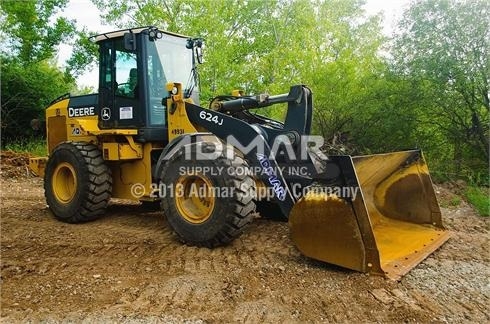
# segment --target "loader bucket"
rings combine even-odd
[[[342,186],[336,190],[325,190],[325,188],[313,188],[295,204],[289,216],[292,239],[303,254],[312,258],[359,271],[380,274],[392,279],[397,280],[443,244],[451,236],[442,226],[440,209],[434,191],[428,169],[421,152],[417,150],[355,157],[347,156],[331,157],[331,161],[337,165]],[[350,197],[341,197],[350,192]]]

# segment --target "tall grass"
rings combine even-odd
[[[7,143],[5,145],[2,149],[5,150],[9,150],[17,152],[29,153],[35,156],[47,156],[46,140],[37,138],[39,139],[27,139],[19,140]]]
[[[486,216],[486,217],[490,216],[490,201],[489,188],[483,187],[469,186],[465,189],[464,194],[467,200],[477,211],[481,216]]]

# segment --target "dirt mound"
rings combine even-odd
[[[12,178],[19,178],[30,177],[31,174],[28,168],[29,162],[29,158],[34,157],[30,154],[25,152],[3,151],[0,151],[0,176],[5,179]]]

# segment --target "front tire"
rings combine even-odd
[[[103,215],[110,199],[112,187],[112,179],[110,170],[103,159],[100,151],[95,145],[82,142],[67,142],[59,145],[54,149],[47,162],[44,182],[45,196],[50,209],[57,219],[69,223],[79,223],[94,220]]]
[[[197,158],[196,148],[200,147],[201,153],[214,149],[214,143],[201,142],[192,145],[190,149],[190,158],[186,158],[186,148],[182,147],[164,165],[160,178],[163,185],[167,188],[174,188],[162,196],[162,208],[167,219],[168,224],[181,240],[190,245],[213,247],[227,244],[237,238],[253,220],[255,212],[255,205],[253,200],[255,193],[255,181],[245,172],[248,167],[247,162],[235,153],[232,160],[223,155],[213,159],[202,160]],[[214,170],[207,173],[192,171],[201,170],[205,167]]]

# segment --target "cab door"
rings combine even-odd
[[[145,115],[141,98],[142,89],[140,89],[142,77],[138,51],[125,49],[124,40],[122,37],[107,40],[103,42],[100,47],[101,51],[101,58],[99,86],[100,99],[99,128],[139,128],[144,126]]]

